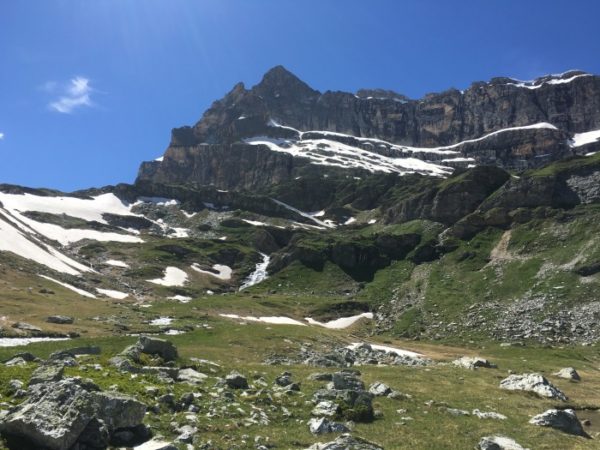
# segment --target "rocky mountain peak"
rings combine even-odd
[[[252,92],[262,97],[268,103],[275,101],[278,103],[287,102],[305,102],[318,97],[320,93],[301,80],[295,75],[280,65],[278,65],[268,71],[263,77],[260,83],[252,88]]]

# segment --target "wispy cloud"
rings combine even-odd
[[[0,140],[3,140],[4,138],[4,133],[2,132],[0,132]]]
[[[45,91],[58,94],[58,98],[50,102],[48,106],[53,111],[66,114],[70,114],[75,110],[80,108],[94,106],[90,95],[95,91],[90,85],[90,81],[88,78],[77,76],[64,85],[51,81],[46,82],[42,87]]]

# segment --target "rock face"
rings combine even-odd
[[[144,163],[140,168],[138,179],[174,184],[214,185],[222,189],[259,189],[298,176],[303,170],[336,171],[336,167],[310,164],[309,159],[269,150],[267,146],[244,144],[244,139],[263,136],[279,139],[326,139],[387,156],[400,157],[410,156],[451,166],[471,164],[490,164],[511,169],[523,169],[568,156],[574,152],[568,140],[573,134],[600,128],[600,77],[578,72],[570,72],[557,76],[541,78],[529,85],[507,78],[496,78],[488,82],[477,82],[463,92],[453,89],[437,94],[430,94],[419,100],[411,100],[399,94],[380,90],[361,90],[357,95],[341,92],[318,92],[279,65],[267,72],[261,82],[249,90],[240,82],[222,99],[213,103],[196,125],[173,129],[170,144],[162,160]],[[413,151],[410,147],[433,148],[452,144],[452,159],[435,150]],[[532,126],[542,123],[547,126]]]
[[[529,423],[540,426],[555,428],[566,433],[588,437],[575,413],[572,409],[560,410],[554,409],[550,409],[541,414],[534,416]]]
[[[530,374],[516,375],[512,375],[501,381],[500,386],[502,389],[527,391],[532,392],[544,397],[566,401],[567,399],[566,395],[553,385],[544,377],[540,374],[532,373]]]

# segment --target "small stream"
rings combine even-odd
[[[262,259],[264,260],[256,265],[255,271],[248,276],[239,289],[241,291],[245,289],[261,282],[268,278],[267,269],[270,262],[270,256],[261,252]]]

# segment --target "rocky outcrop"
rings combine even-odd
[[[584,430],[581,423],[572,409],[559,410],[557,409],[550,409],[532,418],[529,423],[539,426],[555,428],[569,434],[588,437]]]
[[[573,134],[600,128],[600,77],[578,72],[571,72],[548,78],[540,78],[530,85],[507,78],[496,78],[487,83],[477,82],[463,92],[453,89],[437,94],[430,94],[419,100],[411,100],[397,93],[379,90],[360,90],[357,95],[341,92],[317,92],[279,65],[267,72],[261,82],[249,89],[239,82],[223,99],[214,102],[195,126],[173,129],[170,145],[162,160],[143,163],[137,179],[176,184],[194,183],[204,185],[213,184],[222,189],[260,189],[300,175],[303,170],[322,172],[340,171],[332,166],[315,166],[307,159],[271,151],[266,146],[252,146],[241,143],[246,138],[261,136],[291,140],[325,138],[389,156],[410,156],[453,166],[463,166],[471,162],[481,165],[490,164],[511,169],[534,167],[574,154],[568,140]],[[449,149],[456,153],[451,157],[435,151],[436,147],[454,145]],[[430,151],[414,151],[409,147],[435,148]],[[376,139],[372,141],[359,141],[352,137]],[[324,134],[328,132],[340,133],[346,136]],[[549,125],[531,127],[542,122]]]
[[[106,448],[117,431],[131,430],[133,436],[138,433],[146,410],[145,405],[130,397],[120,394],[100,391],[96,385],[72,378],[53,382],[36,384],[30,387],[27,399],[12,410],[0,423],[0,431],[6,436],[21,439],[40,448],[55,450],[68,450],[78,443],[80,448],[87,449]]]
[[[534,373],[519,375],[514,374],[501,381],[500,388],[508,390],[513,390],[533,392],[542,397],[566,401],[567,399],[566,395],[540,374]]]

